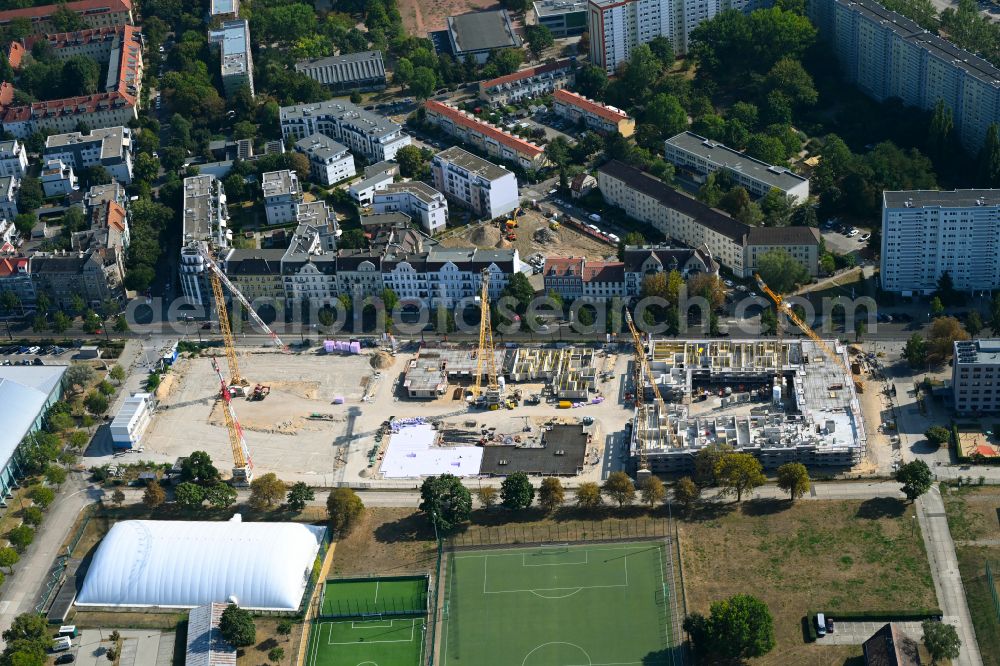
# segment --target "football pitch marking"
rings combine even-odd
[[[529,557],[529,553],[522,553],[522,566],[527,567],[561,566],[584,565],[589,564],[589,551],[585,550],[583,552],[584,556],[583,561],[559,562],[528,563],[527,558]],[[530,556],[545,556],[553,553],[537,553]]]
[[[414,641],[415,628],[417,620],[410,618],[410,638],[382,640],[370,640],[334,641],[333,630],[333,625],[338,624],[347,624],[347,622],[333,622],[323,623],[330,627],[328,634],[328,645],[354,645],[369,644],[392,643],[406,643]],[[362,621],[349,621],[351,625],[351,629],[388,629],[392,628],[397,620],[389,620],[389,625],[369,626],[357,626],[366,624]],[[399,620],[399,622],[406,622],[406,620]]]
[[[562,599],[576,594],[583,590],[592,589],[628,588],[628,552],[620,558],[623,564],[624,583],[600,585],[587,585],[560,587],[511,589],[507,590],[488,590],[488,563],[490,555],[482,555],[484,562],[484,571],[483,594],[531,593],[541,598],[554,599]],[[522,553],[522,566],[560,566],[560,563],[525,565],[523,560],[528,553]],[[581,565],[589,562],[589,550],[583,550],[588,559],[584,562],[577,562],[565,563],[565,565]],[[551,595],[541,594],[545,592],[568,593]],[[628,550],[620,548],[615,550]],[[611,549],[599,549],[603,550],[613,550]]]

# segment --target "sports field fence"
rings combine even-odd
[[[673,532],[670,519],[642,517],[617,521],[577,520],[543,524],[515,524],[480,528],[467,532],[448,536],[444,547],[450,550],[479,549],[517,545],[576,544],[600,542],[635,541],[672,538]]]
[[[988,559],[985,564],[985,572],[988,584],[991,592],[994,609],[998,622],[1000,622],[1000,591],[997,584],[990,561]]]

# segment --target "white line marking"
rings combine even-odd
[[[381,629],[392,628],[393,624],[393,620],[389,620],[387,624],[373,624],[376,622],[385,622],[381,620],[372,620],[370,621],[352,621],[352,629]]]
[[[562,587],[544,588],[536,588],[507,590],[489,591],[484,593],[489,594],[522,593],[533,593],[551,591],[560,591],[573,590],[578,591],[588,589],[604,589],[628,587],[627,583],[623,584],[601,585]]]
[[[529,553],[522,553],[522,566],[527,567],[559,566],[582,565],[589,564],[589,551],[583,551],[585,556],[583,562],[556,562],[548,563],[530,564],[525,560]]]
[[[410,619],[410,637],[406,639],[378,640],[352,641],[333,641],[333,629],[335,624],[347,624],[349,621],[339,622],[331,622],[327,623],[330,627],[328,645],[355,645],[389,643],[395,643],[412,642],[414,639],[414,635],[416,623],[416,619]],[[366,627],[355,627],[355,621],[350,621],[351,629],[362,629]],[[390,625],[397,620],[390,620]],[[388,628],[386,627],[371,627],[374,628]],[[405,620],[399,620],[399,622],[405,622]]]
[[[377,579],[376,584],[376,588],[374,598],[374,603],[376,610],[377,608],[377,600],[379,588],[379,582]]]

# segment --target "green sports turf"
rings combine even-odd
[[[666,581],[664,545],[652,542],[493,550],[453,554],[449,566],[446,607],[442,630],[441,666],[579,666],[622,665],[663,666],[671,664],[670,605]]]
[[[306,666],[420,666],[423,660],[422,655],[424,632],[424,618],[393,617],[373,620],[353,620],[319,621],[314,624],[310,638]]]
[[[338,617],[358,617],[379,613],[426,613],[427,578],[423,577],[412,578],[351,580],[328,580],[325,585],[321,615],[325,618]]]

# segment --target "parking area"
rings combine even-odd
[[[54,345],[44,346],[35,345],[29,346],[9,345],[0,347],[0,365],[10,366],[15,365],[44,365],[48,361],[54,361],[58,364],[68,362],[74,350]]]
[[[821,227],[822,235],[828,249],[837,254],[850,254],[858,252],[866,248],[871,237],[871,229],[841,223],[834,218],[824,223]]]
[[[119,630],[121,638],[121,648],[118,662],[119,666],[172,666],[175,634],[152,629],[142,630]],[[79,637],[75,640],[71,653],[75,653],[78,666],[108,666],[107,651],[113,644],[109,641],[112,629],[90,629],[81,631]]]
[[[860,622],[846,621],[838,621],[834,618],[834,632],[818,638],[817,645],[861,645],[887,623],[883,621]],[[905,636],[919,643],[923,633],[920,622],[909,621],[911,622],[892,622]]]

